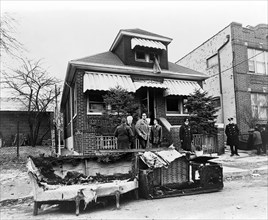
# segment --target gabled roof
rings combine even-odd
[[[130,33],[137,34],[145,35],[154,37],[167,38],[169,38],[161,35],[160,35],[150,32],[137,28],[134,29],[123,29],[119,30],[122,31]]]
[[[93,63],[102,64],[111,65],[120,66],[124,66],[124,64],[117,55],[116,55],[110,51],[106,51],[108,52],[105,52],[97,54],[74,60],[70,61],[79,61],[87,63]]]
[[[134,37],[136,37],[144,39],[155,40],[157,41],[164,42],[167,44],[169,44],[172,40],[172,39],[167,37],[150,32],[141,29],[135,28],[137,29],[121,29],[114,40],[110,48],[110,51],[113,51],[114,49],[120,41],[123,36],[126,35]]]

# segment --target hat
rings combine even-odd
[[[230,121],[234,119],[231,117],[227,119],[229,120],[227,121]]]

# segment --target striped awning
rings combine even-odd
[[[166,46],[162,43],[160,41],[156,41],[144,39],[138,38],[132,38],[131,41],[131,49],[135,48],[136,45],[145,47],[161,49],[166,50]]]
[[[135,92],[136,90],[135,86],[130,76],[128,75],[113,74],[107,73],[87,72],[85,72],[84,77],[83,88],[83,92],[84,92],[88,90],[92,90],[107,91],[118,86],[119,86],[124,89],[125,89],[129,92]]]
[[[178,80],[168,79],[164,79],[164,83],[167,87],[167,88],[164,92],[164,96],[172,95],[176,95],[187,96],[194,93],[196,89],[198,90],[199,88],[202,92],[203,91],[199,84],[197,82],[191,81]]]
[[[136,81],[134,82],[136,90],[140,89],[141,87],[145,87],[149,88],[147,87],[156,88],[161,88],[165,89],[168,87],[161,82],[147,80],[143,80],[141,81]]]

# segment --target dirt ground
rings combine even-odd
[[[50,208],[44,205],[37,216],[32,216],[33,206],[32,201],[27,201],[24,203],[12,204],[1,207],[1,220],[12,219],[37,219],[35,220],[44,219],[268,219],[267,208],[267,198],[268,192],[267,181],[267,175],[260,175],[256,177],[249,176],[242,179],[224,182],[225,185],[222,191],[212,193],[161,199],[149,200],[140,199],[136,200],[129,198],[123,198],[119,211],[115,207],[114,201],[111,201],[105,208],[101,205],[95,206],[89,206],[85,211],[81,211],[80,215],[75,217],[74,204],[66,209],[61,208],[58,206]]]
[[[19,147],[19,158],[17,158],[17,151],[16,147],[4,147],[0,148],[0,165],[1,169],[0,182],[0,200],[11,199],[20,197],[24,197],[30,194],[32,190],[32,187],[28,176],[26,167],[27,157],[30,155],[34,156],[38,156],[41,154],[49,154],[49,147],[38,146],[34,147],[24,146]]]

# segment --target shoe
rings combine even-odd
[[[230,155],[231,157],[235,155],[233,154]]]
[[[236,154],[237,156],[241,156],[237,153]]]

